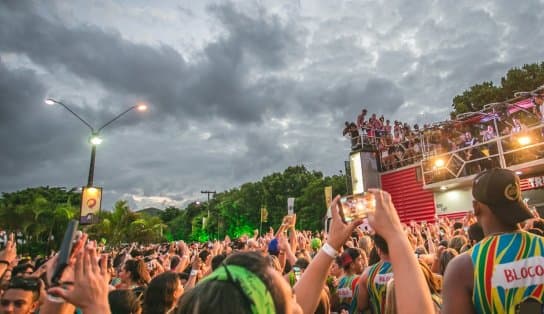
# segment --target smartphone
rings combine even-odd
[[[67,228],[65,232],[58,256],[57,263],[52,276],[51,281],[52,285],[58,285],[64,270],[69,263],[71,257],[74,241],[79,223],[77,220],[71,220],[68,224]]]
[[[300,280],[301,273],[301,269],[299,267],[295,266],[294,265],[293,269],[295,276],[295,277],[297,281]]]
[[[374,231],[370,225],[369,224],[367,219],[364,219],[363,223],[357,227],[364,232],[369,234],[373,234],[373,230]]]
[[[345,196],[340,199],[341,209],[340,214],[345,221],[349,222],[356,219],[366,218],[369,212],[374,212],[376,207],[376,203],[375,199],[374,194],[365,192],[363,193]]]

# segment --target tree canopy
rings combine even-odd
[[[509,70],[501,79],[500,86],[496,86],[492,81],[486,81],[472,86],[453,98],[452,110],[452,117],[462,113],[481,110],[484,105],[495,102],[501,102],[513,98],[514,93],[516,92],[533,90],[544,84],[544,62],[540,63],[526,64],[521,67],[515,67]]]

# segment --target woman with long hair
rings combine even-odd
[[[152,279],[148,286],[144,295],[143,310],[142,314],[160,314],[173,313],[177,304],[177,302],[182,295],[184,290],[179,277],[177,273],[173,272],[165,272]]]

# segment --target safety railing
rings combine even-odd
[[[542,124],[533,127],[523,129],[518,132],[495,138],[491,140],[445,153],[435,155],[425,154],[421,162],[424,184],[426,185],[469,176],[478,173],[483,170],[495,167],[508,168],[530,162],[537,162],[544,157],[544,125]]]

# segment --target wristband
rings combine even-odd
[[[337,254],[338,256],[338,251],[331,246],[330,244],[326,243],[325,243],[321,249],[323,252],[332,258],[336,258]]]
[[[198,272],[198,270],[196,270],[192,269],[190,273],[190,276],[197,276]]]

